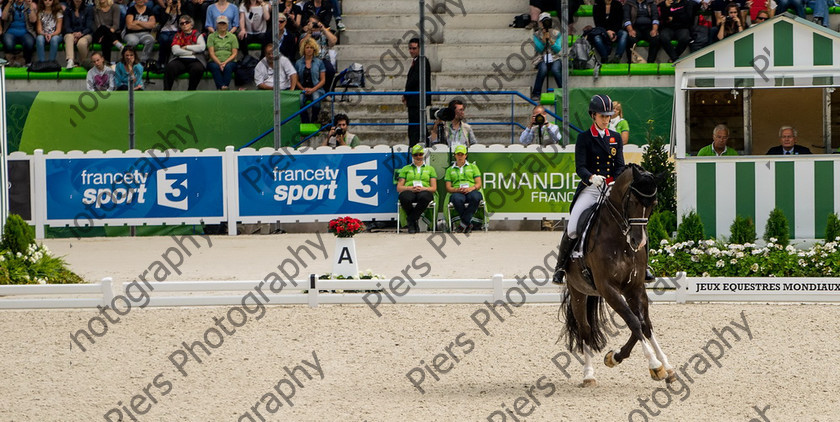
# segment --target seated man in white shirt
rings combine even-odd
[[[255,83],[260,90],[273,90],[274,76],[274,48],[273,44],[267,44],[264,48],[265,57],[255,66],[254,77]],[[298,81],[298,77],[297,72],[288,58],[281,54],[280,59],[279,86],[280,90],[287,90],[296,85]]]
[[[549,121],[549,116],[542,105],[538,105],[533,109],[529,127],[524,130],[520,137],[520,143],[524,145],[529,145],[533,143],[544,145],[560,143],[561,135],[559,127],[555,124]]]

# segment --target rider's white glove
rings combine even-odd
[[[598,175],[592,175],[589,180],[590,184],[596,187],[600,187],[604,183],[606,179],[604,176]]]

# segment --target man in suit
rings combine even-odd
[[[409,50],[412,59],[405,86],[405,91],[419,91],[420,82],[419,55],[420,52],[419,47],[420,42],[419,38],[413,38],[408,42]],[[408,112],[408,119],[409,123],[420,123],[420,112],[425,112],[425,109],[420,111],[420,96],[416,94],[411,95],[403,95],[402,102],[407,106]],[[421,131],[420,127],[416,125],[412,126],[408,126],[409,148],[420,142],[421,133],[425,134],[425,128]],[[425,63],[425,87],[427,92],[431,90],[431,73],[429,60],[424,57]],[[431,95],[426,95],[426,106],[431,105]]]
[[[792,155],[811,154],[811,151],[807,147],[796,145],[798,133],[796,129],[791,126],[782,126],[779,131],[780,145],[773,147],[768,150],[767,155]]]

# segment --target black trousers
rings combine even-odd
[[[429,191],[416,192],[410,191],[403,191],[399,196],[399,200],[402,207],[405,211],[407,215],[407,220],[409,224],[413,224],[417,222],[432,200],[433,201],[434,197],[433,193]]]
[[[92,35],[92,43],[99,43],[102,47],[102,55],[106,63],[110,63],[112,54],[113,42],[119,39],[119,34],[116,32],[112,32],[107,26],[101,25]]]
[[[204,65],[197,59],[188,59],[178,58],[170,61],[166,66],[164,80],[164,90],[170,91],[177,77],[184,73],[189,73],[189,83],[188,90],[192,91],[196,90],[202,78],[205,71]]]

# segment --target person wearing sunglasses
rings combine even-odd
[[[418,220],[434,198],[434,193],[437,189],[435,168],[425,163],[425,149],[423,145],[417,144],[411,147],[412,162],[399,170],[397,189],[400,204],[406,213],[408,231],[411,235],[420,231]]]
[[[172,58],[165,68],[164,83],[164,90],[168,91],[172,89],[175,80],[183,73],[189,73],[189,83],[188,90],[192,91],[197,89],[205,70],[206,60],[203,54],[206,48],[204,37],[194,27],[194,19],[188,15],[182,15],[178,20],[179,30],[175,35],[172,42]]]

